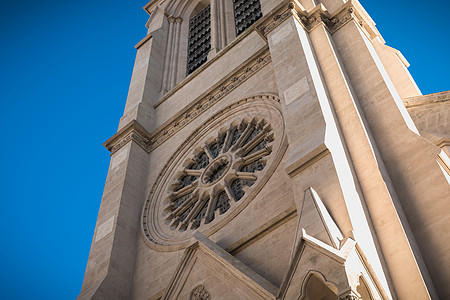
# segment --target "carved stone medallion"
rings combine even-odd
[[[143,232],[150,247],[163,251],[170,251],[184,248],[188,245],[195,231],[199,230],[207,236],[219,230],[242,211],[263,187],[280,161],[285,149],[284,125],[279,106],[279,98],[269,95],[261,95],[242,100],[229,106],[210,118],[187,139],[175,153],[161,172],[144,206],[142,220]]]
[[[190,300],[211,300],[211,298],[210,293],[204,288],[205,287],[201,285],[197,287],[191,292],[191,295]]]

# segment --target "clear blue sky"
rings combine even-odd
[[[1,235],[0,262],[0,288],[3,299],[74,299],[80,291],[109,162],[109,153],[101,144],[115,133],[124,107],[135,55],[134,45],[146,35],[147,14],[141,9],[147,1],[104,0],[54,1],[48,0],[0,1],[0,81],[1,99],[0,119],[1,141],[0,153],[3,160],[0,169],[0,231]],[[450,90],[449,70],[450,28],[447,17],[450,6],[449,1],[361,0],[364,6],[378,24],[378,28],[389,45],[400,50],[411,64],[410,71],[424,94]]]

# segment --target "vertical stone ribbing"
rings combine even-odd
[[[169,65],[171,61],[171,56],[173,44],[173,40],[174,30],[173,28],[175,19],[172,16],[168,17],[169,26],[169,30],[168,34],[166,52],[165,56],[164,71],[162,87],[162,94],[164,94],[169,90],[170,86],[170,69]]]
[[[420,285],[413,282],[421,281],[420,272],[415,266],[416,265],[410,244],[415,242],[410,240],[404,232],[410,232],[409,226],[404,216],[403,209],[398,204],[398,199],[397,195],[373,137],[371,130],[367,125],[364,114],[358,104],[357,99],[345,73],[345,67],[341,62],[331,36],[322,23],[310,32],[310,38],[313,45],[339,122],[359,182],[364,195],[364,199],[383,253],[387,261],[391,275],[395,275],[395,282],[397,286],[415,287],[410,289],[420,289]]]
[[[211,45],[212,51],[211,55],[215,54],[215,53],[221,49],[221,41],[220,36],[219,34],[221,30],[220,27],[221,24],[219,19],[220,11],[220,7],[219,0],[211,0],[210,4],[211,10]]]
[[[226,35],[227,37],[226,19],[225,0],[218,0],[220,4],[220,13],[221,29],[220,33],[221,37],[221,42],[220,49],[221,49],[226,46],[227,42]]]
[[[174,44],[172,53],[171,58],[172,63],[171,65],[171,69],[169,89],[171,89],[176,83],[176,77],[178,70],[178,56],[180,40],[181,18],[176,18],[175,21],[174,32],[175,30],[174,39]]]
[[[324,82],[307,32],[292,11],[292,15],[274,29],[267,36],[272,57],[275,75],[279,92],[283,99],[283,106],[289,146],[286,170],[299,185],[309,185],[314,187],[313,176],[306,176],[302,169],[305,164],[313,164],[320,160],[320,154],[329,151],[332,159],[326,164],[322,162],[325,174],[325,167],[335,173],[334,179],[339,183],[342,198],[338,201],[343,201],[351,226],[352,233],[367,256],[371,258],[371,264],[379,277],[385,282],[384,274],[375,244],[376,238],[372,233],[368,219],[363,206],[363,200],[359,193],[360,189],[348,156],[344,139],[342,138],[333,108],[328,97],[328,92]]]
[[[406,232],[412,242],[415,238],[417,242],[411,243],[413,258],[420,271],[418,274],[419,278],[414,284],[397,284],[398,294],[401,299],[415,297],[423,299],[437,298],[433,280],[440,295],[450,295],[450,287],[444,283],[444,278],[450,278],[450,269],[441,267],[450,263],[450,245],[446,242],[450,237],[450,232],[442,232],[439,239],[435,239],[435,228],[442,228],[450,210],[450,203],[443,200],[442,196],[449,193],[448,184],[435,161],[435,157],[439,153],[439,149],[419,136],[415,127],[402,102],[394,85],[375,50],[372,43],[362,31],[356,22],[349,22],[336,32],[333,36],[337,50],[346,70],[362,111],[367,119],[367,124],[371,131],[396,190],[399,201],[404,211],[412,232]],[[411,274],[405,271],[404,276],[398,274],[392,278],[401,281],[407,278],[411,280]],[[443,255],[434,255],[442,250]],[[409,269],[415,264],[408,264]],[[432,281],[428,269],[433,277]]]

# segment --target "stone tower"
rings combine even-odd
[[[324,299],[450,299],[450,161],[450,92],[422,95],[407,70],[408,63],[399,51],[386,45],[372,19],[357,0],[153,0],[143,8],[149,13],[148,35],[136,45],[137,55],[125,109],[117,132],[104,144],[111,152],[111,161],[81,293],[78,299]]]

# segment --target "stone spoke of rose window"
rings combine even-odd
[[[189,169],[196,170],[200,170],[205,168],[209,163],[209,159],[208,155],[204,152],[203,152],[194,158],[194,162],[187,168]]]
[[[208,200],[204,202],[203,206],[200,210],[200,211],[193,220],[192,223],[191,228],[194,229],[200,227],[202,219],[204,219],[206,215],[210,201],[208,198]]]
[[[245,129],[246,129],[247,125],[243,120],[240,125],[236,126],[232,131],[231,139],[229,147],[231,147],[235,145],[241,136]]]
[[[247,172],[254,173],[258,171],[262,171],[264,169],[265,165],[265,161],[264,161],[261,159],[255,161],[245,165],[240,168],[240,171],[243,172]]]
[[[211,143],[209,147],[209,150],[211,154],[213,159],[214,159],[220,154],[224,143],[225,135],[221,135]]]
[[[241,147],[242,145],[247,139],[250,135],[254,127],[256,122],[254,118],[246,127],[245,129],[239,137],[238,139],[232,148],[232,150],[235,150]]]
[[[266,126],[259,126],[253,130],[249,137],[245,142],[243,146],[238,150],[237,154],[240,156],[248,155],[256,152],[264,148],[269,143],[274,140],[273,132],[271,132],[272,128],[269,124]]]
[[[270,146],[267,146],[262,149],[248,155],[242,158],[241,159],[243,163],[248,164],[252,162],[260,159],[265,156],[269,155],[272,151],[272,145],[268,145]]]
[[[230,200],[226,192],[224,191],[222,191],[218,196],[215,208],[216,212],[218,210],[221,215],[225,213],[230,207]]]
[[[192,193],[192,194],[186,196],[182,198],[182,201],[179,201],[174,207],[176,208],[169,214],[173,217],[178,217],[182,214],[197,200],[197,196],[196,193]]]
[[[243,189],[245,186],[249,186],[253,185],[254,181],[255,180],[249,180],[239,179],[240,178],[236,179],[232,182],[230,187],[234,197],[236,201],[238,201],[243,197],[245,193]]]

